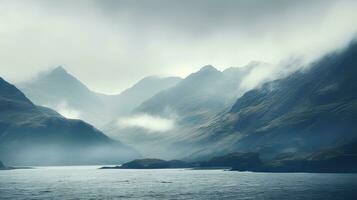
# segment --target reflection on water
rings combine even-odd
[[[117,169],[99,170],[97,166],[79,166],[75,167],[40,167],[31,169],[0,171],[0,199],[119,199],[206,199],[320,199],[357,199],[357,174],[327,174],[291,173],[263,173],[235,172],[219,170],[196,170],[174,169],[152,170],[131,170]]]

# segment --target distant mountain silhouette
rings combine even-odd
[[[76,78],[67,72],[64,68],[60,66],[48,72],[40,74],[32,80],[18,84],[18,86],[32,102],[38,105],[43,105],[49,107],[58,111],[65,115],[66,115],[66,112],[75,112],[77,116],[66,116],[68,117],[80,118],[96,125],[103,125],[102,121],[108,121],[107,108],[99,97]]]
[[[172,111],[182,119],[187,119],[186,122],[198,123],[197,121],[204,120],[213,113],[220,111],[228,105],[231,105],[234,101],[241,93],[239,90],[239,84],[242,80],[245,74],[247,74],[256,65],[239,68],[231,68],[223,72],[219,71],[212,66],[208,65],[203,67],[197,72],[193,73],[176,85],[168,90],[162,91],[141,104],[135,111],[140,112],[149,113],[155,115],[163,115],[161,116],[170,115]]]
[[[171,87],[179,83],[182,79],[178,77],[166,77],[150,76],[144,78],[135,84],[131,87],[125,90],[121,93],[117,95],[105,95],[101,97],[104,98],[105,102],[112,106],[112,110],[116,116],[122,116],[130,114],[133,110],[146,100],[150,98],[159,92]]]
[[[244,90],[239,87],[243,80],[250,72],[261,64],[255,62],[242,68],[229,68],[222,72],[211,66],[206,66],[182,80],[177,79],[167,80],[166,88],[158,88],[162,80],[149,78],[141,81],[136,85],[114,98],[109,98],[103,95],[96,95],[104,104],[113,106],[108,110],[114,110],[119,116],[112,117],[113,121],[110,125],[105,127],[106,132],[124,142],[134,146],[147,156],[157,156],[161,158],[183,158],[190,161],[201,160],[206,160],[235,152],[245,153],[250,152],[257,153],[263,161],[270,160],[280,163],[287,169],[294,169],[294,165],[304,163],[305,167],[311,164],[312,168],[331,161],[322,159],[322,155],[332,155],[330,149],[340,149],[345,147],[357,140],[357,64],[357,43],[355,42],[344,49],[327,55],[284,78],[268,82],[243,94]],[[117,125],[117,117],[132,115],[150,115],[174,121],[174,127],[163,133],[135,126],[129,127]],[[28,105],[34,105],[29,101],[23,101],[17,106],[20,111]],[[347,164],[346,155],[342,154],[335,156]],[[276,158],[288,155],[294,155],[289,161]],[[21,98],[21,94],[13,94],[13,100]],[[43,108],[37,108],[47,113],[56,114]],[[147,90],[147,86],[154,92],[142,93]],[[118,106],[127,104],[129,109]],[[120,103],[115,105],[111,101]],[[268,168],[273,166],[263,166]]]
[[[136,151],[129,147],[111,139],[92,126],[80,120],[73,120],[67,119],[56,112],[48,108],[34,105],[21,91],[1,78],[0,79],[0,157],[3,162],[10,164],[22,165],[53,164],[85,164],[116,163],[140,156]],[[63,73],[63,70],[57,69],[53,74],[55,77],[59,73]]]
[[[178,138],[185,137],[190,134],[192,130],[205,124],[218,113],[228,110],[234,102],[243,92],[239,86],[244,77],[254,69],[263,63],[253,62],[246,66],[239,68],[229,68],[222,72],[209,65],[203,67],[198,71],[191,74],[174,86],[162,91],[145,101],[133,111],[132,115],[150,115],[173,120],[175,124],[174,128],[165,133],[155,133],[155,131],[142,129],[137,127],[120,127],[116,121],[104,129],[108,134],[136,147],[147,154],[146,156],[158,156],[167,158],[171,158],[162,154],[179,153],[179,151],[175,152],[171,152],[167,150],[171,141],[175,141],[177,136]],[[155,145],[158,148],[150,148]]]
[[[145,78],[119,95],[106,95],[94,92],[89,89],[75,77],[67,72],[63,67],[60,66],[46,73],[39,74],[35,79],[18,84],[18,87],[25,93],[28,98],[36,104],[49,107],[65,114],[67,113],[71,115],[75,114],[77,116],[68,116],[82,119],[98,127],[102,127],[117,117],[128,113],[144,101],[160,91],[172,86],[178,82],[181,78],[173,77],[149,77]]]

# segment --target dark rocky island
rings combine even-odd
[[[121,166],[109,167],[103,167],[100,169],[156,169],[179,168],[206,169],[223,169],[228,168],[234,171],[270,172],[300,172],[323,173],[357,173],[357,141],[352,143],[338,147],[324,150],[305,155],[295,153],[281,155],[269,160],[261,160],[259,153],[243,153],[237,152],[215,157],[205,161],[200,161],[188,162],[177,160],[164,161],[166,160],[149,158],[145,159],[138,159],[125,163]]]
[[[187,162],[178,160],[171,160],[167,161],[159,159],[151,158],[147,158],[145,159],[138,159],[125,163],[124,164],[120,166],[110,167],[103,167],[100,169],[156,169],[175,168],[188,168],[193,167],[192,163]]]
[[[249,170],[257,166],[260,166],[262,162],[259,158],[259,153],[240,153],[239,152],[228,154],[223,156],[215,157],[207,161],[199,161],[189,162],[178,160],[170,160],[168,161],[154,158],[138,159],[125,163],[121,166],[109,167],[103,167],[100,169],[154,169],[177,168],[183,168],[204,169],[231,168],[235,167],[235,168],[243,171]]]

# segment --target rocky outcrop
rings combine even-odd
[[[103,167],[100,169],[155,169],[174,168],[188,168],[192,167],[192,164],[190,163],[178,160],[173,160],[167,161],[159,159],[151,158],[148,158],[144,159],[138,159],[122,164],[124,165],[113,167]]]

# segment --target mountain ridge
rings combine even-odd
[[[113,95],[107,95],[91,91],[89,88],[74,76],[67,72],[61,65],[44,73],[39,74],[36,78],[18,84],[18,87],[36,104],[50,107],[67,116],[68,117],[80,118],[100,128],[119,116],[128,114],[135,107],[143,101],[161,90],[168,88],[180,81],[181,79],[177,77],[155,77],[153,76],[144,78],[137,83],[132,87],[119,94]]]
[[[27,99],[24,94],[13,85],[7,82],[3,79],[0,80],[0,156],[4,162],[11,164],[23,165],[54,164],[86,164],[115,163],[140,156],[136,151],[118,141],[114,141],[92,126],[80,120],[67,119],[51,109],[37,106]]]
[[[318,150],[340,146],[355,139],[357,136],[353,131],[357,122],[353,116],[357,115],[357,67],[357,44],[355,42],[342,51],[331,53],[312,63],[310,67],[293,73],[287,77],[266,83],[260,87],[247,92],[237,100],[229,111],[207,127],[194,131],[192,141],[185,140],[177,141],[177,144],[191,146],[196,148],[195,153],[188,153],[189,157],[199,157],[214,153],[209,149],[216,149],[215,154],[222,154],[237,151],[249,151],[260,152],[264,158],[268,158],[281,153],[310,153]]]
[[[144,156],[159,156],[165,158],[170,158],[169,155],[161,155],[160,152],[166,154],[179,154],[180,151],[174,152],[167,150],[165,146],[169,149],[172,141],[180,138],[187,137],[193,129],[203,125],[217,114],[230,107],[242,92],[238,87],[245,75],[259,65],[249,65],[231,70],[232,74],[228,71],[222,72],[209,65],[205,65],[199,70],[191,74],[174,86],[160,92],[144,102],[133,111],[133,117],[142,116],[152,116],[152,118],[160,118],[171,122],[175,125],[163,133],[150,130],[146,130],[139,127],[132,126],[130,127],[122,126],[116,121],[105,129],[110,136],[117,138],[130,144],[144,152],[148,153]],[[150,148],[150,146],[157,146],[157,148]],[[163,142],[166,145],[158,145]],[[158,150],[162,147],[165,149]]]

